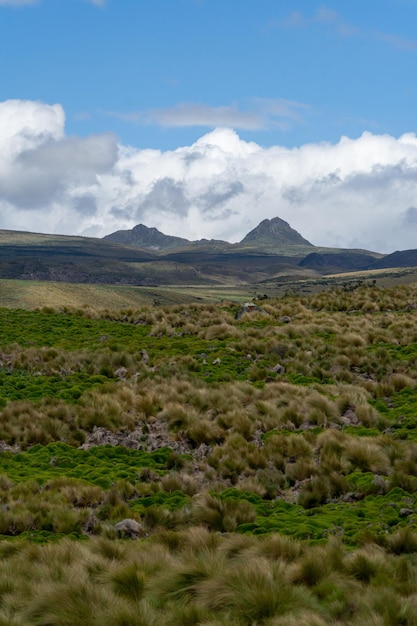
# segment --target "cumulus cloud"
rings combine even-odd
[[[278,216],[287,221],[315,245],[364,248],[385,252],[416,247],[417,209],[417,137],[411,133],[398,137],[365,133],[357,139],[342,137],[338,143],[309,144],[290,149],[283,146],[264,148],[253,142],[243,141],[232,128],[217,128],[205,134],[193,144],[169,151],[145,150],[119,144],[111,133],[87,137],[67,137],[65,133],[65,115],[61,106],[28,101],[13,100],[0,103],[0,228],[19,229],[41,232],[102,236],[119,229],[130,228],[141,222],[158,228],[166,233],[195,239],[205,237],[239,241],[263,219]]]

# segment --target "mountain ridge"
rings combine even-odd
[[[314,246],[286,222],[278,218],[263,220],[238,243],[204,239],[193,241],[165,234],[157,229],[140,224],[127,231],[118,231],[102,238],[62,235],[51,235],[14,231],[0,230],[0,278],[27,280],[41,280],[78,283],[92,283],[139,286],[186,285],[253,285],[268,282],[272,284],[287,282],[293,279],[313,278],[343,272],[373,269],[376,262],[386,256],[366,250],[327,248]],[[413,256],[407,252],[407,260]]]
[[[148,227],[142,223],[135,226],[131,229],[119,230],[104,236],[103,240],[153,251],[157,253],[161,253],[188,248],[201,248],[214,247],[226,250],[254,247],[259,251],[269,251],[275,247],[286,246],[302,246],[315,247],[286,222],[277,216],[271,219],[264,219],[239,242],[233,244],[223,240],[205,239],[193,240],[165,234],[154,227]]]

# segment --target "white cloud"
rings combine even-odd
[[[197,126],[214,128],[219,126],[245,130],[257,130],[277,127],[286,130],[296,123],[302,122],[302,117],[310,108],[305,104],[283,99],[269,99],[255,98],[250,101],[248,107],[242,110],[236,104],[213,107],[198,103],[181,103],[172,107],[146,110],[127,113],[111,113],[110,115],[139,124],[150,125],[158,125],[164,127],[193,127]]]
[[[0,103],[0,228],[101,236],[122,228],[129,228],[141,222],[167,233],[195,239],[201,237],[239,240],[263,219],[278,216],[286,220],[305,237],[317,245],[366,248],[385,252],[416,247],[417,137],[411,133],[398,137],[365,133],[355,140],[343,136],[337,144],[310,144],[290,149],[280,146],[267,148],[242,140],[232,129],[218,128],[204,135],[193,144],[170,151],[142,150],[117,144],[114,136],[107,134],[82,138],[64,136],[65,115],[61,105],[48,105],[37,102],[12,100]]]

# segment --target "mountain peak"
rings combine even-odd
[[[142,224],[138,224],[129,230],[119,230],[103,238],[113,242],[155,251],[174,249],[189,244],[189,240],[178,237],[166,235],[154,227],[148,227]]]
[[[306,246],[314,247],[286,222],[280,218],[276,217],[271,219],[265,219],[238,244],[232,244],[222,241],[206,240],[190,241],[184,238],[164,234],[155,227],[148,227],[141,223],[128,230],[119,230],[102,238],[112,242],[137,247],[157,253],[172,252],[182,249],[191,247],[206,247],[220,244],[223,248],[230,247],[235,250],[242,246],[246,249],[250,248],[273,252],[279,247]]]
[[[254,229],[247,234],[240,244],[253,244],[258,243],[280,245],[304,245],[313,246],[310,242],[305,239],[285,221],[277,217],[270,219],[265,219]]]

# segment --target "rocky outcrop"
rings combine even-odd
[[[88,434],[85,442],[81,445],[79,449],[88,450],[93,447],[102,445],[123,446],[127,448],[150,451],[163,447],[168,447],[179,453],[190,453],[191,447],[187,442],[175,438],[169,433],[167,424],[163,421],[158,419],[155,422],[137,426],[133,431],[128,430],[113,432],[102,427],[94,426],[92,432]]]

